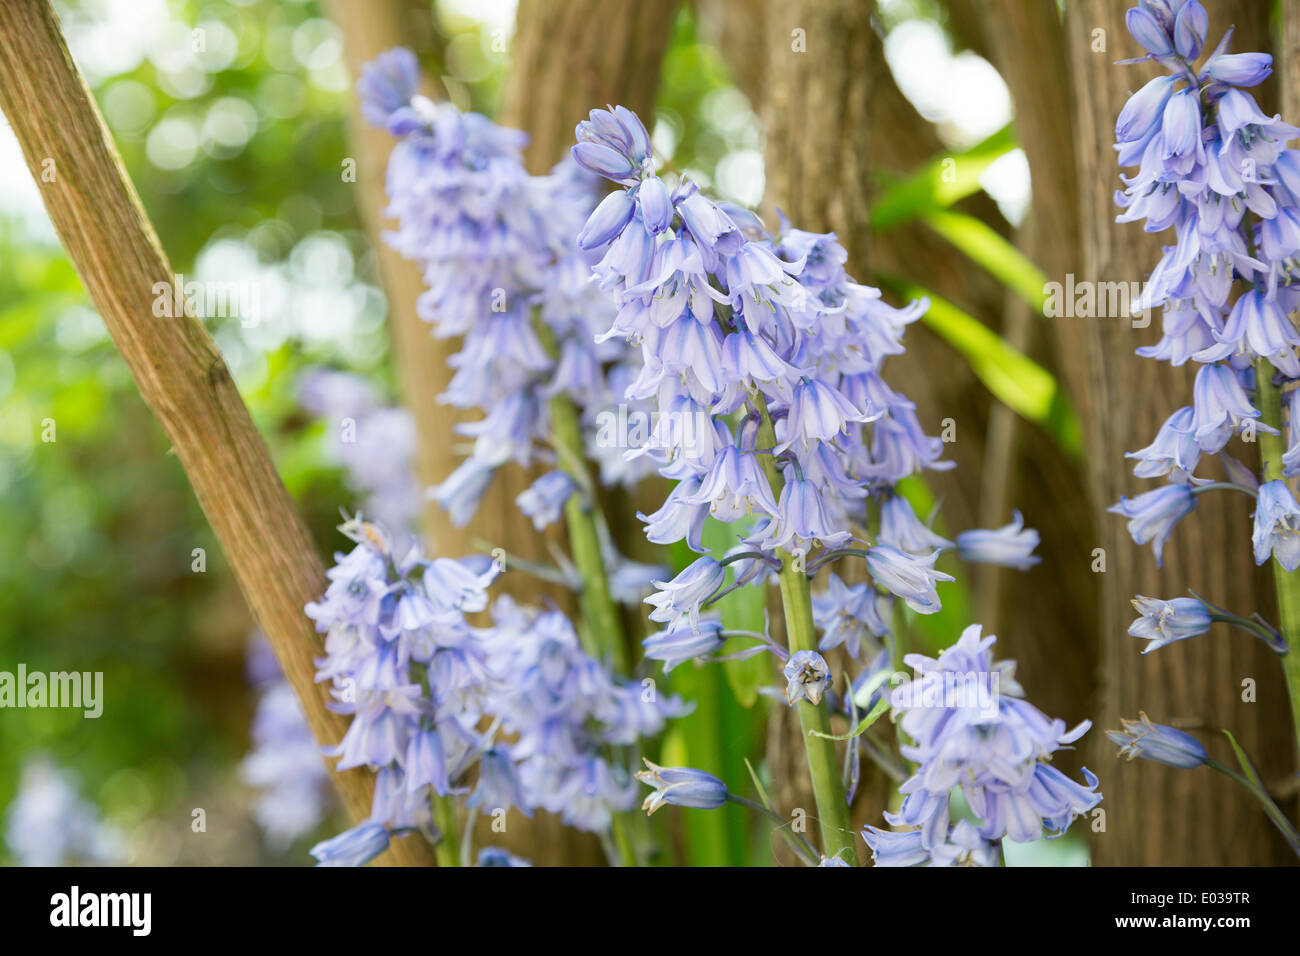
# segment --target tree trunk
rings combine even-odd
[[[322,595],[326,584],[322,564],[213,341],[199,322],[188,316],[154,317],[159,285],[170,298],[176,278],[129,180],[94,100],[71,59],[49,5],[41,0],[15,0],[0,6],[0,105],[16,134],[59,237],[144,398],[166,432],[246,598],[297,695],[318,743],[333,746],[346,730],[347,719],[327,709],[328,689],[314,682],[314,659],[324,653],[322,643],[302,608]],[[353,819],[369,816],[373,781],[363,770],[332,775]],[[423,839],[396,840],[383,862],[416,863],[432,857]]]
[[[1209,494],[1175,532],[1165,550],[1165,568],[1157,568],[1149,548],[1133,545],[1119,516],[1103,513],[1118,497],[1157,486],[1131,478],[1122,454],[1148,444],[1167,415],[1190,400],[1194,367],[1177,368],[1134,355],[1134,349],[1159,339],[1159,319],[1146,329],[1132,329],[1127,319],[1063,318],[1057,323],[1084,417],[1089,468],[1087,478],[1108,566],[1101,576],[1101,730],[1143,709],[1155,720],[1192,730],[1223,763],[1234,763],[1219,729],[1229,728],[1255,760],[1265,780],[1276,780],[1295,768],[1287,705],[1277,657],[1260,642],[1220,627],[1208,635],[1166,647],[1145,658],[1126,630],[1133,617],[1128,600],[1136,593],[1169,598],[1193,588],[1213,602],[1245,614],[1272,611],[1272,588],[1251,560],[1249,506],[1238,496]],[[1290,856],[1254,801],[1238,785],[1209,770],[1177,770],[1146,761],[1116,762],[1113,745],[1094,731],[1087,745],[1105,794],[1106,830],[1094,839],[1094,859],[1101,864],[1225,865],[1282,863]],[[1152,236],[1136,224],[1116,225],[1113,194],[1119,183],[1112,142],[1115,118],[1129,94],[1155,73],[1151,65],[1117,66],[1113,61],[1141,53],[1124,28],[1125,0],[1077,0],[1067,6],[1064,35],[1071,89],[1078,190],[1079,252],[1072,263],[1078,281],[1144,281],[1170,235]],[[1268,50],[1267,5],[1243,1],[1212,5],[1210,46],[1235,21],[1234,51]],[[1046,134],[1053,117],[1027,112],[1019,117],[1028,144],[1030,124],[1059,151],[1069,148],[1068,131]],[[1068,174],[1051,167],[1050,150],[1044,147],[1033,170],[1037,182],[1066,185]],[[1243,702],[1242,681],[1256,681],[1258,703]],[[1106,50],[1093,50],[1099,30],[1103,30]],[[1267,88],[1260,105],[1270,106]]]
[[[767,134],[768,197],[802,228],[835,230],[850,253],[849,271],[867,282],[874,273],[901,276],[937,292],[1034,353],[1037,336],[1021,304],[1006,310],[1008,296],[996,282],[920,223],[904,224],[878,236],[870,233],[867,216],[872,180],[882,172],[903,177],[943,152],[939,138],[898,89],[865,15],[853,5],[804,7],[768,6],[768,74],[764,82],[747,81],[749,96],[762,95]],[[1080,500],[1080,485],[1070,461],[1046,435],[995,404],[947,344],[919,323],[908,331],[908,353],[892,359],[886,375],[917,402],[921,421],[934,432],[946,416],[958,422],[958,438],[945,455],[958,463],[954,472],[929,474],[927,479],[942,502],[948,530],[1004,524],[1017,503],[1043,535],[1045,566],[1029,574],[993,568],[964,568],[967,582],[974,585],[982,622],[1001,637],[999,652],[1021,662],[1020,673],[1042,706],[1054,713],[1085,715],[1091,670],[1084,641],[1071,641],[1062,653],[1040,638],[1044,621],[1054,630],[1088,632],[1092,597],[1042,586],[1042,576],[1079,553],[1075,543],[1091,519],[1085,509],[1034,507],[1035,502]],[[768,739],[775,778],[797,773],[798,742],[779,714]],[[880,781],[867,788],[854,813],[874,821],[891,788]],[[1005,231],[1006,225],[990,198],[981,194],[963,201],[964,210]],[[711,15],[711,21],[736,19],[746,4],[733,0]],[[792,30],[804,28],[809,60],[791,54]],[[858,29],[834,22],[836,9],[858,16]],[[807,799],[797,792],[782,799]]]
[[[382,232],[393,224],[383,214],[388,202],[385,185],[388,159],[396,140],[388,132],[365,121],[355,108],[350,117],[351,142],[356,153],[358,209],[374,248],[387,303],[388,322],[403,400],[417,428],[416,473],[422,488],[441,482],[457,464],[454,454],[456,414],[437,400],[451,379],[447,359],[455,350],[452,342],[433,338],[430,325],[418,316],[415,303],[425,286],[418,264],[402,256],[381,239]],[[410,47],[426,65],[433,56],[433,22],[429,5],[421,0],[332,0],[328,11],[342,33],[346,63],[355,82],[364,66],[379,54],[398,45]],[[452,526],[444,512],[433,500],[425,500],[420,523],[428,546],[449,557],[471,551],[467,531]],[[438,96],[437,82],[426,73],[424,80],[426,95]]]
[[[1018,660],[1018,676],[1034,703],[1046,712],[1073,723],[1094,712],[1097,687],[1099,581],[1089,570],[1098,530],[1080,467],[1042,432],[999,404],[991,411],[982,489],[981,525],[991,528],[1005,522],[1013,508],[1020,508],[1042,535],[1042,565],[1028,573],[986,567],[976,572],[981,618],[998,621],[1001,654]],[[1068,76],[1052,64],[1064,63],[1065,51],[1059,16],[1053,4],[1020,0],[950,0],[947,8],[966,12],[962,36],[992,60],[1011,91],[1018,137],[1033,170],[1032,206],[1015,241],[1052,278],[1062,278],[1076,259],[1078,228],[1077,180],[1070,148],[1071,122]],[[1076,412],[1086,420],[1087,410],[1077,405],[1083,390],[1076,363],[1064,363],[1056,329],[1016,296],[1007,294],[1003,337],[1052,372],[1076,400]],[[1043,586],[1049,580],[1072,582],[1069,587]]]
[[[620,0],[520,0],[511,55],[511,65],[501,117],[502,123],[527,131],[531,138],[526,158],[531,172],[542,174],[563,158],[574,143],[574,127],[594,108],[622,104],[642,116],[649,128],[662,64],[678,5],[677,0],[644,0],[635,4]]]

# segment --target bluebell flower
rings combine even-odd
[[[566,502],[576,489],[571,477],[562,471],[552,471],[540,477],[515,499],[523,514],[531,519],[536,530],[541,531],[559,519]]]
[[[1040,540],[1037,530],[1024,528],[1023,518],[1019,511],[1014,511],[1012,523],[995,530],[976,529],[960,533],[957,537],[957,550],[963,559],[971,562],[993,564],[1025,570],[1041,562],[1041,558],[1032,554]]]
[[[1136,452],[1125,453],[1127,458],[1138,459],[1133,471],[1136,477],[1147,478],[1163,477],[1172,473],[1176,479],[1192,476],[1201,455],[1201,450],[1194,437],[1194,408],[1186,406],[1173,413],[1162,425],[1152,444]]]
[[[311,848],[310,854],[317,859],[320,866],[361,866],[386,850],[391,839],[386,825],[372,820],[364,822],[330,839],[320,842]]]
[[[1296,398],[1300,393],[1292,390],[1285,397],[1287,416],[1286,443],[1287,449],[1282,458],[1282,463],[1284,467],[1283,476],[1289,479],[1300,477],[1300,416]]]
[[[1118,116],[1115,129],[1116,139],[1122,142],[1142,139],[1152,132],[1162,118],[1166,106],[1175,89],[1175,78],[1171,76],[1162,76],[1149,81],[1128,100]]]
[[[1122,496],[1120,501],[1107,510],[1129,518],[1127,527],[1130,535],[1137,544],[1143,545],[1151,541],[1158,565],[1162,566],[1162,551],[1165,543],[1179,521],[1196,508],[1198,499],[1187,485],[1172,484],[1143,493],[1132,499]]]
[[[365,72],[357,84],[361,111],[365,119],[373,125],[387,128],[396,134],[406,119],[405,112],[409,112],[412,99],[419,90],[419,65],[413,53],[405,48],[396,48],[380,54]]]
[[[642,809],[652,814],[665,804],[701,809],[716,809],[726,803],[728,796],[726,785],[719,779],[702,771],[689,768],[663,768],[652,763],[647,759],[645,763],[648,769],[637,773],[635,778],[655,789],[645,799]]]
[[[283,675],[265,639],[259,635],[249,646],[250,669],[261,671],[249,677],[257,683],[260,695],[250,731],[253,747],[240,764],[240,778],[259,791],[253,816],[272,846],[282,850],[318,826],[328,811],[331,793],[327,770],[295,692]],[[57,800],[51,796],[51,804],[57,807]]]
[[[627,748],[660,731],[668,718],[688,712],[680,699],[666,694],[646,693],[642,685],[614,677],[604,664],[584,653],[572,624],[563,613],[521,607],[502,597],[493,606],[494,627],[487,639],[497,677],[483,709],[496,718],[512,742],[495,745],[503,758],[499,767],[508,798],[527,807],[539,807],[559,817],[567,825],[595,833],[608,830],[613,814],[630,811],[636,806],[636,788],[629,769],[611,748]],[[501,798],[485,798],[484,808]]]
[[[1183,769],[1190,769],[1204,764],[1208,759],[1207,751],[1196,738],[1184,732],[1168,726],[1154,723],[1142,712],[1138,721],[1122,720],[1123,731],[1107,731],[1107,736],[1114,742],[1120,745],[1119,755],[1130,759],[1141,758]]]
[[[1251,290],[1239,297],[1230,314],[1226,326],[1215,336],[1222,346],[1221,350],[1207,349],[1204,356],[1211,358],[1226,358],[1236,355],[1245,355],[1251,358],[1267,358],[1281,371],[1293,377],[1300,377],[1300,361],[1295,352],[1295,347],[1300,344],[1300,338],[1290,320],[1279,307],[1275,297],[1258,290]],[[1291,215],[1287,212],[1278,218],[1285,220]],[[1300,225],[1296,234],[1300,238]]]
[[[1183,640],[1206,633],[1209,629],[1213,620],[1209,610],[1203,602],[1194,598],[1176,598],[1168,601],[1138,595],[1131,602],[1141,616],[1133,622],[1128,631],[1129,635],[1149,641],[1142,651],[1144,655],[1176,641]]]
[[[1272,74],[1272,58],[1269,54],[1255,53],[1227,54],[1217,54],[1207,61],[1198,78],[1202,80],[1208,78],[1230,86],[1245,87],[1256,86]]]
[[[959,641],[936,659],[913,654],[905,659],[918,673],[915,680],[894,690],[890,703],[901,715],[900,728],[912,742],[901,747],[904,756],[918,766],[915,774],[899,788],[905,796],[899,812],[885,814],[892,825],[920,827],[920,845],[929,852],[946,841],[949,833],[949,799],[958,786],[979,822],[978,833],[984,840],[1010,839],[1021,842],[1063,832],[1074,817],[1100,802],[1096,777],[1084,769],[1085,784],[1077,784],[1046,763],[1055,751],[1076,741],[1091,725],[1086,721],[1069,731],[1063,721],[1049,719],[1021,698],[1011,662],[994,663],[990,649],[996,637],[982,636],[977,625],[965,629]]]
[[[938,534],[922,523],[907,500],[900,495],[892,495],[882,505],[879,541],[912,554],[925,554],[953,547],[954,543]]]
[[[820,704],[823,695],[831,684],[831,674],[825,659],[815,651],[802,650],[792,654],[786,663],[783,672],[787,681],[786,692],[787,702],[792,705],[798,700],[806,699],[814,705]]]
[[[1283,568],[1290,572],[1300,566],[1300,505],[1284,480],[1272,480],[1259,485],[1252,538],[1256,563],[1263,564],[1271,554]]]
[[[971,866],[988,867],[997,866],[1001,856],[998,844],[981,836],[976,826],[968,820],[960,820],[953,827],[944,843],[937,845],[930,850],[931,859],[929,865],[933,867]]]
[[[367,68],[359,84],[366,116],[400,138],[388,167],[389,214],[399,223],[385,241],[421,267],[428,288],[417,301],[417,311],[439,338],[463,337],[460,350],[448,362],[456,372],[441,400],[458,408],[482,410],[484,418],[460,423],[455,430],[475,440],[469,458],[430,493],[458,525],[470,521],[499,469],[510,460],[527,467],[548,438],[547,400],[563,394],[580,409],[584,430],[619,399],[609,383],[624,382],[639,358],[618,338],[596,341],[617,309],[612,293],[589,281],[593,259],[581,246],[599,245],[619,236],[638,213],[638,200],[622,190],[601,198],[595,178],[570,158],[544,176],[530,176],[523,164],[524,134],[497,126],[485,117],[419,97],[415,58],[406,50],[386,52]],[[648,139],[638,119],[625,110],[597,111],[579,127],[583,141],[574,153],[589,168],[637,184],[651,164]],[[524,501],[541,522],[559,493],[558,481]],[[631,481],[649,472],[648,465],[611,467],[604,460],[601,480]],[[645,201],[662,215],[663,190],[644,189]],[[541,323],[554,343],[554,356],[544,345],[534,323]]]
[[[794,387],[785,429],[786,439],[775,448],[778,453],[797,443],[804,448],[810,444],[832,441],[843,432],[849,423],[865,421],[869,417],[855,407],[844,395],[824,382],[814,379],[805,379]]]
[[[814,483],[804,478],[788,475],[779,499],[776,517],[766,524],[762,532],[746,541],[764,546],[766,550],[782,550],[793,553],[807,553],[815,542],[832,549],[850,540],[851,532],[837,527],[830,517],[822,494]]]
[[[827,590],[813,594],[812,600],[815,625],[822,634],[818,649],[825,652],[841,646],[855,659],[861,658],[864,647],[870,656],[880,648],[879,640],[891,633],[888,621],[892,597],[881,595],[869,582],[848,586],[831,571],[827,576]]]
[[[874,865],[890,867],[909,867],[926,865],[930,859],[930,851],[922,844],[922,832],[918,828],[901,831],[891,831],[869,826],[863,830],[863,836],[872,852]]]
[[[955,580],[952,576],[934,569],[939,552],[935,551],[927,556],[914,556],[888,545],[881,544],[869,549],[866,562],[873,579],[877,584],[902,599],[917,613],[928,614],[935,613],[942,608],[935,586],[938,582]]]
[[[529,867],[534,866],[531,862],[504,849],[495,847],[483,847],[479,852],[477,859],[476,866],[481,867]]]
[[[1154,57],[1166,57],[1173,52],[1169,28],[1173,25],[1167,22],[1163,23],[1157,14],[1164,14],[1164,19],[1168,19],[1168,9],[1162,4],[1149,3],[1131,8],[1126,12],[1126,26],[1132,36]]]
[[[984,838],[969,820],[961,820],[951,828],[944,840],[928,847],[923,844],[922,830],[888,831],[869,826],[862,832],[872,852],[874,865],[887,867],[946,866],[997,866],[1000,859],[1000,849],[997,843]]]
[[[1204,366],[1197,374],[1194,386],[1194,436],[1203,452],[1214,453],[1222,449],[1231,435],[1249,419],[1258,420],[1260,413],[1249,401],[1235,371],[1227,365],[1214,364]]]
[[[46,754],[37,754],[24,761],[13,800],[5,814],[4,842],[18,865],[34,867],[67,866],[77,864],[121,864],[129,854],[125,836],[102,819],[97,807],[79,795],[76,775],[55,763]],[[312,757],[322,766],[317,754]]]
[[[657,511],[649,516],[638,513],[638,517],[647,524],[646,535],[648,541],[658,544],[671,544],[682,540],[695,552],[700,553],[705,550],[702,541],[703,528],[710,511],[708,501],[694,501],[700,486],[700,478],[690,477],[682,480],[669,494],[663,506]]]
[[[345,768],[368,766],[378,771],[371,819],[394,828],[413,829],[434,836],[429,800],[432,793],[448,793],[453,779],[471,766],[485,746],[477,727],[491,682],[488,663],[489,649],[481,634],[471,629],[463,615],[486,606],[485,590],[495,572],[478,570],[446,557],[428,561],[414,540],[394,537],[372,524],[352,518],[340,529],[358,545],[326,573],[331,582],[321,601],[308,605],[307,612],[325,636],[326,656],[318,662],[317,680],[333,682],[334,709],[352,716],[340,745],[327,750]]]
[[[666,673],[685,661],[706,658],[721,648],[725,642],[720,621],[713,619],[702,619],[693,624],[688,618],[679,618],[664,629],[645,638],[642,643],[645,657],[650,660],[662,661]]]
[[[650,620],[662,623],[670,623],[682,616],[688,617],[692,626],[698,626],[702,605],[718,591],[726,576],[726,569],[709,555],[697,559],[670,581],[655,581],[657,592],[646,598],[644,602],[656,608],[649,615]]]
[[[577,131],[576,159],[622,187],[625,198],[609,204],[618,213],[593,217],[583,241],[602,256],[592,269],[595,286],[613,292],[618,311],[601,338],[622,338],[639,353],[640,370],[625,392],[629,401],[648,402],[665,419],[713,417],[713,430],[693,429],[700,443],[669,427],[656,428],[653,440],[633,454],[657,462],[662,475],[679,483],[663,508],[646,518],[648,538],[658,544],[682,540],[701,553],[700,528],[706,514],[726,523],[749,522],[744,543],[774,560],[751,563],[760,578],[779,554],[834,549],[851,539],[875,493],[888,500],[894,484],[924,468],[944,468],[941,440],[923,432],[913,402],[888,387],[880,376],[881,363],[902,351],[901,334],[928,306],[923,300],[898,309],[881,302],[879,291],[855,282],[843,269],[848,254],[832,235],[801,232],[781,218],[775,235],[754,215],[731,204],[713,202],[688,178],[670,185],[656,174],[652,156],[630,115],[618,109],[595,112]],[[908,593],[922,594],[933,580],[907,560]],[[781,480],[771,481],[765,472],[763,455],[776,455]],[[683,636],[671,630],[652,639],[649,646],[674,645]],[[769,421],[776,440],[759,440]]]
[[[755,514],[778,515],[778,507],[767,478],[764,474],[756,454],[745,451],[733,445],[726,448],[717,456],[702,480],[698,490],[688,498],[682,499],[689,504],[708,504],[712,515],[720,520],[728,522]]]
[[[1193,470],[1201,454],[1219,454],[1238,430],[1250,441],[1256,431],[1276,432],[1262,421],[1251,397],[1257,375],[1300,377],[1300,336],[1290,318],[1300,304],[1295,287],[1300,268],[1300,154],[1287,148],[1300,129],[1262,111],[1248,90],[1272,73],[1272,59],[1267,53],[1229,53],[1230,28],[1198,68],[1191,62],[1202,53],[1208,33],[1208,14],[1195,0],[1145,0],[1126,17],[1131,34],[1169,74],[1147,83],[1123,108],[1115,129],[1120,166],[1137,167],[1116,196],[1122,222],[1145,220],[1146,230],[1174,232],[1134,309],[1165,308],[1159,345],[1137,349],[1140,355],[1182,364],[1191,359],[1203,364],[1195,377],[1193,406],[1174,412],[1150,447],[1134,454],[1138,477],[1168,476],[1174,484],[1112,508],[1130,518],[1129,531],[1139,543],[1153,540],[1157,557],[1174,524],[1195,506]],[[1288,565],[1300,565],[1300,555],[1289,545],[1292,495],[1273,487],[1260,495],[1254,538],[1257,562],[1284,546]],[[1298,470],[1300,430],[1290,426],[1281,463],[1288,478]],[[1227,459],[1231,480],[1252,487],[1257,483],[1243,467]]]
[[[1193,61],[1198,58],[1206,40],[1209,23],[1208,14],[1202,4],[1196,0],[1186,0],[1177,11],[1174,27],[1175,50],[1184,59]]]

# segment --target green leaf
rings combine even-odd
[[[863,719],[854,730],[847,734],[841,735],[824,734],[817,731],[809,731],[810,735],[837,741],[844,741],[859,736],[871,727],[889,708],[888,701],[882,697]]]
[[[1010,344],[978,320],[945,299],[892,277],[878,276],[880,283],[905,298],[929,298],[930,306],[922,320],[966,358],[975,374],[997,399],[1028,420],[1042,427],[1070,455],[1077,458],[1081,451],[1081,426],[1062,388],[1051,373]]]
[[[695,711],[673,721],[664,742],[664,764],[696,767],[714,774],[731,784],[744,778],[747,759],[762,739],[760,731],[766,718],[763,706],[741,706],[739,699],[742,689],[752,685],[757,699],[757,685],[770,680],[771,660],[766,653],[748,661],[679,665],[669,676],[670,690],[695,703]],[[749,837],[751,820],[744,808],[731,804],[714,811],[687,811],[682,819],[686,832],[685,850],[691,866],[748,865],[762,861],[753,857]],[[730,594],[715,606],[727,627],[761,630],[764,588],[748,586]],[[705,530],[705,543],[721,552],[733,546],[739,526],[709,520]],[[668,548],[674,568],[679,571],[699,557],[680,541]],[[745,623],[757,612],[757,627]],[[745,664],[757,669],[747,673]]]
[[[1259,776],[1242,747],[1238,743],[1232,733],[1226,729],[1222,731],[1230,742],[1239,764],[1248,780],[1263,792],[1267,792]]]
[[[888,186],[873,204],[870,217],[872,228],[878,231],[896,226],[930,210],[945,208],[978,190],[980,177],[991,163],[1018,145],[1012,128],[1009,124],[980,143],[964,151],[936,157],[915,174]]]
[[[739,588],[726,595],[714,605],[713,609],[719,612],[724,628],[731,630],[765,631],[766,588],[756,585]],[[772,659],[767,653],[761,653],[747,659],[724,661],[721,665],[737,702],[744,708],[752,708],[757,700],[759,688],[771,680]],[[736,544],[738,532],[746,534],[748,529],[720,522],[710,517],[706,522],[703,534],[703,542],[712,552],[714,557],[720,559],[724,553]]]
[[[933,210],[922,215],[922,220],[949,242],[1025,301],[1041,316],[1047,299],[1047,276],[1012,243],[983,221],[972,216],[947,210]]]

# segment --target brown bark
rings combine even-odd
[[[302,607],[322,594],[325,582],[320,560],[214,343],[198,321],[188,317],[158,318],[152,315],[156,283],[170,290],[175,277],[125,171],[95,102],[72,61],[47,2],[18,0],[0,6],[0,105],[14,129],[58,235],[146,401],[164,429],[219,540],[243,592],[301,702],[317,741],[333,745],[346,729],[347,719],[326,709],[327,690],[314,682],[314,659],[324,649]],[[349,772],[333,778],[353,818],[369,814],[372,784],[368,773]],[[424,841],[409,839],[396,842],[386,857],[389,862],[415,863],[430,855]],[[52,170],[52,182],[41,176]]]
[[[531,139],[526,158],[531,171],[542,174],[562,158],[574,141],[574,127],[592,108],[622,104],[642,116],[649,128],[663,58],[678,5],[677,0],[648,0],[634,4],[619,0],[521,0],[516,19],[516,32],[511,51],[511,66],[501,118],[503,123],[529,132]]]
[[[430,325],[416,314],[416,300],[425,287],[419,266],[396,252],[382,240],[381,233],[395,224],[383,215],[388,201],[385,186],[387,162],[395,141],[387,131],[367,123],[355,109],[350,120],[351,142],[357,154],[357,200],[362,219],[373,244],[386,297],[390,333],[403,399],[417,427],[416,470],[422,488],[441,482],[457,464],[454,454],[456,414],[437,402],[451,378],[446,359],[455,351],[453,342],[433,338]],[[345,59],[352,77],[359,78],[363,67],[381,53],[396,46],[407,46],[426,62],[433,47],[433,22],[429,4],[412,0],[333,0],[328,8],[343,37]],[[456,556],[471,550],[466,531],[452,526],[445,512],[432,500],[425,501],[420,524],[429,545],[443,555]],[[437,96],[435,81],[425,76],[426,94]]]
[[[693,5],[699,20],[699,32],[723,52],[731,72],[734,83],[749,100],[754,111],[758,112],[764,100],[767,44],[765,0],[695,0]]]
[[[1041,431],[1000,405],[991,411],[982,487],[981,525],[992,528],[1008,520],[1012,508],[1020,508],[1042,535],[1041,566],[1027,573],[985,567],[976,574],[981,618],[998,621],[1001,653],[1019,661],[1019,677],[1038,706],[1072,723],[1092,712],[1097,686],[1098,581],[1090,571],[1092,547],[1098,532],[1079,467]],[[1018,135],[1033,170],[1032,205],[1016,243],[1053,279],[1062,281],[1076,259],[1078,227],[1077,181],[1072,151],[1061,147],[1072,138],[1068,78],[1064,70],[1049,66],[1064,62],[1065,52],[1059,16],[1054,4],[1016,0],[951,0],[948,8],[972,11],[966,31],[983,24],[983,51],[1000,71],[1012,94]],[[1007,296],[1003,337],[1056,375],[1073,397],[1083,394],[1076,363],[1064,362],[1056,329],[1014,295]],[[1072,587],[1044,587],[1046,580],[1070,580]]]
[[[1250,504],[1238,496],[1206,495],[1165,547],[1165,568],[1159,570],[1149,549],[1132,544],[1119,517],[1102,511],[1119,497],[1156,486],[1131,478],[1122,454],[1147,444],[1168,414],[1190,399],[1193,370],[1134,356],[1135,347],[1157,341],[1159,320],[1143,331],[1123,319],[1060,319],[1058,324],[1084,407],[1091,499],[1108,559],[1108,571],[1101,576],[1101,669],[1103,684],[1099,728],[1113,727],[1142,708],[1155,720],[1193,730],[1224,763],[1233,763],[1219,729],[1230,728],[1269,781],[1294,770],[1286,702],[1277,658],[1259,642],[1222,628],[1144,657],[1126,630],[1133,616],[1128,601],[1134,593],[1171,598],[1192,587],[1215,603],[1243,612],[1272,612],[1271,587],[1250,558]],[[1251,798],[1239,786],[1208,770],[1180,771],[1146,761],[1118,762],[1103,735],[1093,732],[1088,748],[1106,795],[1107,829],[1093,840],[1095,861],[1102,864],[1267,864],[1287,861],[1287,851]],[[1150,65],[1120,67],[1114,61],[1140,52],[1124,29],[1125,0],[1078,0],[1067,7],[1064,35],[1073,107],[1080,243],[1074,271],[1081,280],[1144,281],[1170,236],[1151,236],[1136,224],[1116,225],[1112,195],[1118,183],[1112,142],[1115,118],[1129,94],[1154,74]],[[1211,45],[1230,23],[1238,25],[1233,50],[1268,50],[1267,5],[1242,1],[1211,6]],[[1248,677],[1257,681],[1258,703],[1243,703],[1241,682]],[[1094,52],[1091,46],[1096,28],[1106,30],[1107,50]],[[1269,90],[1265,88],[1261,106],[1269,107]],[[1021,123],[1044,120],[1026,115]]]

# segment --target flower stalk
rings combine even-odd
[[[1296,744],[1300,748],[1300,654],[1296,649],[1300,644],[1300,575],[1287,570],[1274,559],[1271,563],[1276,587],[1278,610],[1277,626],[1289,649],[1282,657],[1285,679],[1290,701]],[[1260,428],[1258,436],[1265,480],[1283,479],[1284,428],[1281,391],[1274,382],[1272,366],[1265,358],[1258,362],[1256,374],[1259,400],[1263,422],[1278,429],[1281,434],[1273,435]]]
[[[830,739],[830,720],[825,701],[815,705],[805,699],[794,703],[799,715],[822,839],[822,850],[826,856],[839,858],[856,866],[857,856],[834,741]],[[782,564],[779,580],[789,650],[792,654],[802,650],[815,651],[817,647],[808,576],[790,553],[781,551]],[[760,415],[758,442],[761,448],[776,446],[775,430],[763,396],[758,393],[755,398]],[[779,495],[783,483],[772,455],[761,455],[762,466],[775,495]]]
[[[439,867],[458,867],[463,865],[460,854],[455,798],[449,795],[441,796],[434,794],[431,799],[434,822],[442,835],[435,847],[435,856]]]
[[[601,544],[598,508],[593,483],[587,467],[581,425],[575,405],[567,395],[560,393],[550,398],[551,442],[557,456],[559,465],[574,481],[577,490],[565,503],[564,511],[572,559],[582,582],[578,595],[582,621],[579,631],[585,651],[597,659],[609,662],[616,674],[627,675],[629,664],[622,620],[612,594]],[[554,352],[554,336],[548,326],[538,320],[534,325],[548,350]]]

